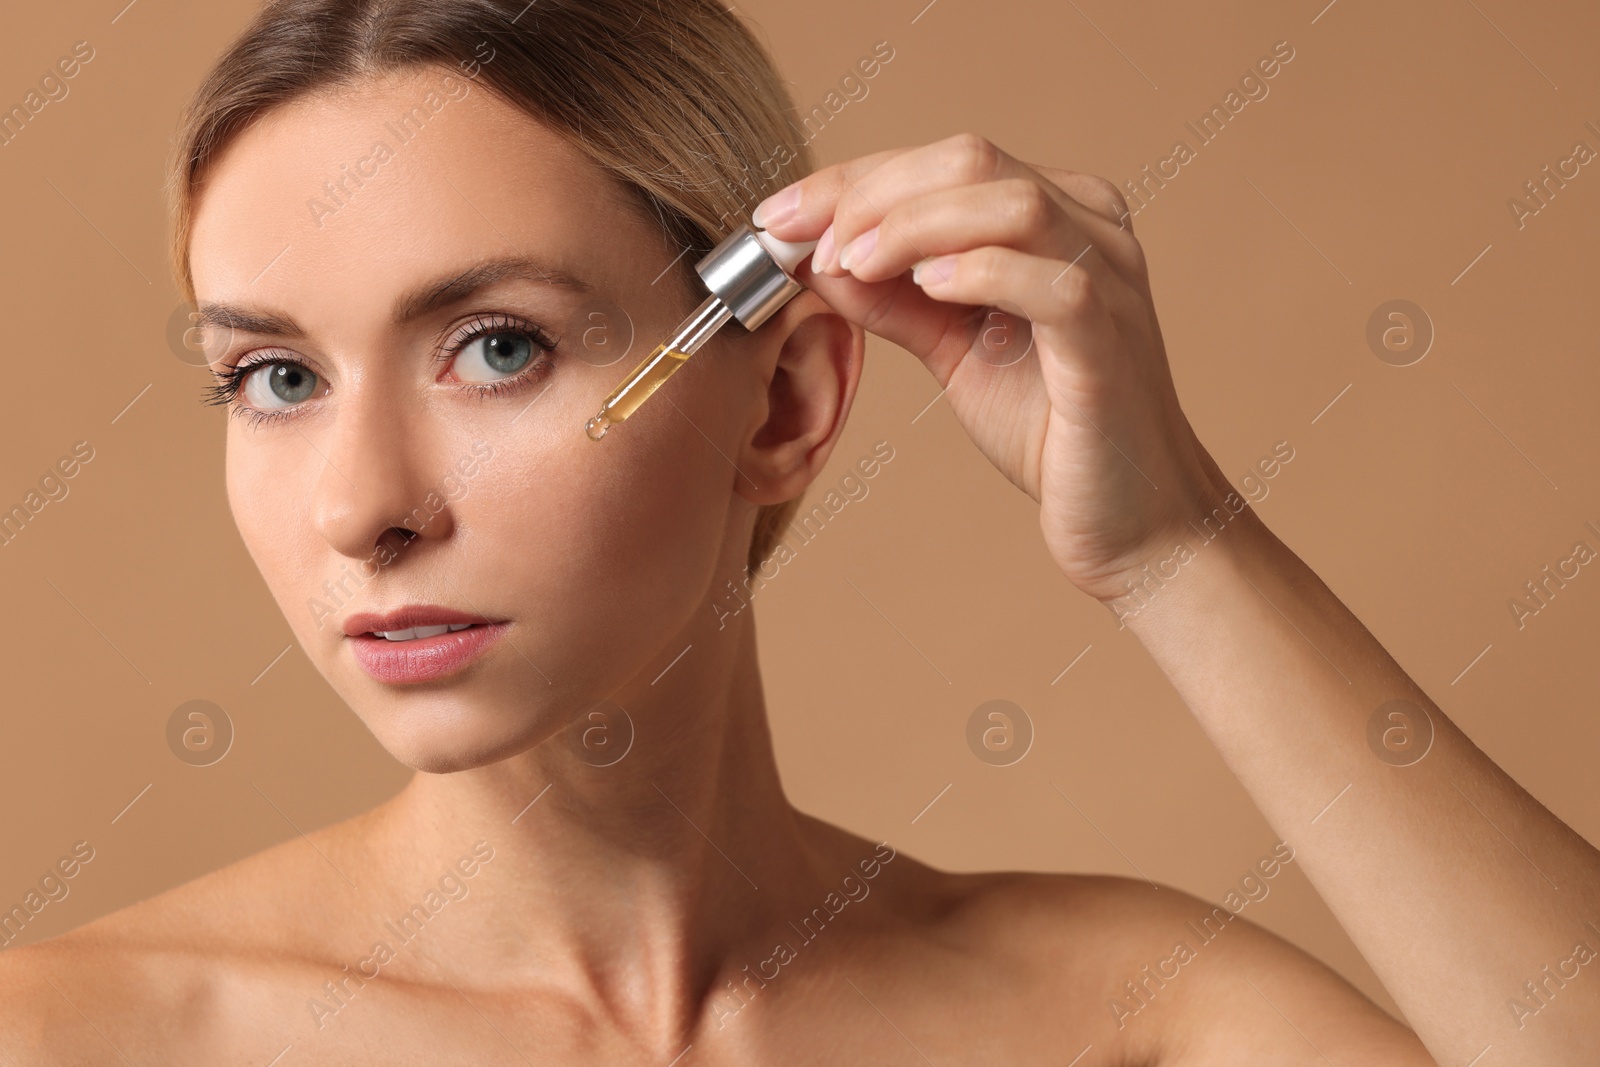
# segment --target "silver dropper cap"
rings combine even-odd
[[[748,330],[755,330],[804,287],[791,273],[800,260],[814,249],[816,242],[783,242],[742,222],[735,230],[698,261],[696,271],[709,289]]]

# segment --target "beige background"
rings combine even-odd
[[[1600,575],[1587,568],[1519,632],[1506,602],[1598,525],[1594,249],[1600,222],[1600,164],[1590,164],[1519,230],[1506,201],[1580,139],[1600,150],[1596,11],[1584,4],[1302,2],[1177,4],[810,0],[743,2],[806,109],[884,39],[896,56],[815,139],[824,162],[975,129],[1020,157],[1126,180],[1156,161],[1280,39],[1296,57],[1136,218],[1182,399],[1203,440],[1236,483],[1281,439],[1297,450],[1257,508],[1484,749],[1581,834],[1600,841],[1597,633]],[[98,855],[30,928],[26,941],[59,932],[384,799],[407,777],[314,673],[290,635],[233,529],[222,491],[222,413],[198,403],[204,375],[173,357],[164,336],[177,296],[166,274],[161,166],[178,109],[211,57],[247,20],[250,3],[107,2],[10,10],[0,44],[0,103],[8,108],[81,39],[97,54],[0,157],[6,388],[0,395],[0,506],[9,507],[81,439],[96,456],[0,555],[6,633],[0,743],[0,902],[8,908],[80,838]],[[1135,640],[1052,570],[1037,532],[1036,509],[973,450],[942,403],[930,378],[909,356],[875,341],[852,421],[826,482],[884,438],[896,458],[759,597],[764,664],[784,781],[799,806],[949,869],[1018,868],[1143,874],[1218,900],[1277,840]],[[1388,999],[1294,864],[1244,913],[1324,958],[1392,1010]],[[174,707],[199,697],[221,704],[238,727],[234,749],[215,767],[190,768],[169,753],[163,730]],[[968,714],[994,697],[1020,703],[1037,727],[1034,748],[1014,767],[988,767],[965,747]],[[1364,336],[1373,309],[1400,297],[1422,305],[1438,333],[1425,359],[1403,368],[1378,360]]]

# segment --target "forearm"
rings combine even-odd
[[[1300,865],[1440,1064],[1465,1065],[1493,1045],[1479,1065],[1576,1063],[1600,1044],[1600,917],[1600,853],[1527,794],[1459,731],[1311,570],[1248,509],[1189,535],[1190,555],[1159,569],[1140,594],[1108,602],[1155,659]],[[1432,721],[1432,745],[1398,756],[1369,738],[1369,722],[1380,707],[1396,699],[1415,705]]]

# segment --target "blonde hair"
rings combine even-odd
[[[209,165],[235,136],[275,107],[369,77],[431,65],[474,71],[473,79],[560,135],[609,173],[659,226],[672,247],[687,248],[675,271],[689,294],[703,290],[692,265],[767,195],[814,169],[807,143],[789,144],[791,101],[765,51],[740,21],[712,0],[325,0],[271,0],[216,61],[182,112],[167,175],[172,221],[171,266],[185,300],[195,300],[188,242],[197,198]],[[760,508],[747,558],[747,574],[765,562],[800,503],[798,498]]]

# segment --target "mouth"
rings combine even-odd
[[[460,672],[486,653],[512,624],[506,620],[495,620],[434,606],[411,606],[382,614],[359,614],[348,617],[343,626],[349,647],[358,665],[376,680],[392,684],[413,684],[441,679]]]
[[[359,636],[378,637],[390,642],[404,642],[433,637],[448,632],[452,633],[468,629],[477,624],[463,623],[412,627],[407,629],[390,631],[374,631]]]

